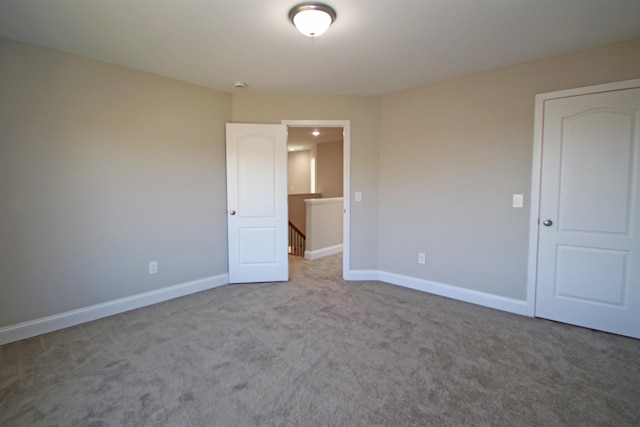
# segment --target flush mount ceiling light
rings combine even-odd
[[[317,2],[305,2],[297,5],[292,8],[289,13],[289,20],[295,25],[299,32],[308,37],[317,37],[323,34],[335,20],[337,15],[334,9],[325,4]]]

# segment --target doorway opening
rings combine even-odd
[[[305,251],[306,258],[311,259],[337,253],[341,248],[343,277],[346,277],[349,267],[350,244],[349,237],[350,214],[349,205],[350,183],[350,120],[282,120],[288,129],[288,138],[287,142],[289,153],[288,169],[289,219],[297,229],[311,239]],[[307,217],[307,209],[311,209],[310,217],[319,218],[308,224]],[[335,217],[342,214],[342,228],[334,229],[340,218]]]

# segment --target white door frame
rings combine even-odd
[[[283,120],[280,122],[288,127],[343,127],[343,210],[344,214],[343,221],[343,278],[347,277],[350,270],[350,120]]]
[[[603,92],[607,92],[640,87],[640,78],[624,81],[565,90],[540,94],[536,95],[535,102],[533,154],[530,221],[529,238],[529,249],[527,283],[527,303],[526,314],[535,317],[535,303],[537,276],[539,218],[542,162],[543,128],[544,104],[548,100]]]

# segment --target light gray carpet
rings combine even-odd
[[[542,320],[521,317],[378,282],[343,282],[339,255],[316,261],[292,260],[292,280],[288,283],[231,285],[0,347],[0,426],[243,426],[266,425],[334,426],[415,425],[452,426],[587,426],[591,425],[640,426],[640,341]]]

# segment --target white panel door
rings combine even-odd
[[[543,122],[538,266],[535,316],[614,333],[640,338],[640,182],[638,166],[640,161],[640,88],[629,89],[550,99],[544,102]]]
[[[288,281],[288,256],[287,229],[288,225],[287,190],[287,133],[285,125],[242,124],[228,123],[226,127],[227,169],[227,196],[229,279],[230,283]]]

